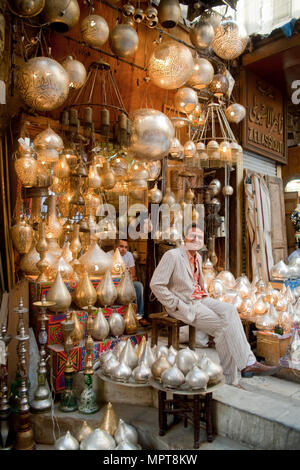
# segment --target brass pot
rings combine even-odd
[[[129,272],[126,270],[117,288],[117,302],[121,305],[127,305],[132,302],[136,299],[136,294],[134,286],[130,276]]]
[[[33,239],[30,250],[23,256],[20,262],[20,267],[23,272],[28,275],[38,275],[39,271],[36,265],[40,259],[40,255],[39,254],[36,250],[36,243]]]
[[[19,254],[24,254],[28,253],[32,243],[33,237],[33,230],[29,224],[27,224],[25,220],[19,220],[11,229],[11,233],[13,244],[15,248]]]
[[[10,9],[12,13],[18,16],[27,18],[36,16],[37,15],[42,11],[45,5],[45,0],[10,0],[7,4],[8,8]]]
[[[73,342],[74,346],[78,345],[83,338],[84,336],[84,329],[78,318],[76,311],[72,311],[71,318],[70,318],[75,324],[74,328],[70,336]]]
[[[83,277],[80,282],[76,289],[74,301],[79,308],[82,308],[89,305],[89,304],[94,305],[97,299],[97,294],[95,289],[92,283],[89,278],[88,274],[85,270]]]
[[[111,270],[112,266],[112,260],[110,256],[101,249],[96,241],[94,242],[84,255],[79,258],[79,260],[84,270],[86,270],[89,275],[94,276],[100,276],[106,273],[107,270]],[[72,243],[71,248],[72,250]]]
[[[113,437],[118,427],[119,421],[119,419],[116,414],[111,403],[109,401],[106,407],[104,415],[99,426],[99,428],[107,432],[108,433]]]
[[[49,310],[53,312],[64,312],[71,306],[72,298],[61,276],[59,271],[56,276],[55,280],[48,292],[46,297],[47,301],[55,302],[55,305],[53,307],[49,307]]]
[[[67,98],[69,93],[69,76],[65,69],[56,61],[47,57],[36,57],[29,60],[23,66],[18,74],[16,84],[21,97],[29,107],[41,112],[50,111],[55,109],[62,105]]]
[[[97,297],[98,305],[106,307],[113,305],[117,297],[117,291],[115,286],[112,280],[110,271],[108,270],[105,275],[104,277],[99,284],[96,291],[97,293]]]
[[[126,334],[131,335],[136,333],[137,332],[137,328],[138,326],[134,308],[132,304],[129,304],[127,308],[127,309],[126,313],[124,317],[125,325],[125,330]]]
[[[50,25],[55,31],[62,32],[66,32],[74,26],[79,21],[80,15],[80,9],[77,0],[46,0],[44,9],[41,14],[41,19],[43,23],[50,23]]]
[[[123,274],[126,268],[126,266],[122,256],[121,256],[120,252],[118,248],[117,247],[114,253],[113,252],[112,261],[113,266],[112,269],[111,274],[114,275],[119,275]]]
[[[161,0],[159,4],[158,11],[158,18],[161,25],[165,28],[169,29],[175,27],[179,21],[181,16],[181,12],[180,5],[178,0]]]

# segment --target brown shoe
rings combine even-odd
[[[256,361],[254,364],[243,369],[241,372],[242,377],[252,377],[253,375],[268,376],[272,375],[279,371],[280,367],[281,366],[267,366],[263,364]]]

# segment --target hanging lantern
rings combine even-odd
[[[98,15],[92,14],[83,19],[81,23],[81,32],[82,38],[85,43],[93,47],[100,47],[105,44],[108,39],[109,35],[109,28],[107,23],[105,19]]]
[[[193,87],[197,89],[202,89],[206,87],[210,84],[214,77],[214,69],[211,63],[207,59],[203,58],[194,58],[194,65],[192,74],[187,80],[186,84]]]
[[[224,161],[230,162],[231,160],[231,149],[230,144],[229,142],[224,140],[224,141],[221,142],[219,146],[220,155],[220,159]]]
[[[220,97],[224,95],[227,91],[229,87],[229,83],[228,80],[225,75],[221,74],[216,74],[213,79],[208,88],[210,92],[216,96],[216,97]]]
[[[30,249],[33,240],[33,236],[34,232],[31,226],[27,224],[25,220],[20,219],[16,224],[11,227],[11,233],[13,244],[15,248],[19,254],[27,254]]]
[[[62,32],[66,32],[73,27],[74,27],[79,20],[80,16],[80,9],[77,0],[46,0],[44,9],[42,10],[41,17],[42,23],[50,23],[50,25],[55,31]]]
[[[10,0],[7,4],[8,8],[10,9],[12,13],[18,16],[27,18],[36,16],[37,15],[41,12],[45,5],[45,0]]]
[[[197,93],[192,89],[187,87],[183,87],[177,91],[174,97],[175,108],[182,112],[187,114],[192,112],[196,107],[199,104],[198,97]]]
[[[159,160],[168,154],[171,144],[171,140],[174,136],[174,129],[171,122],[165,114],[159,111],[152,109],[139,109],[130,114],[131,130],[131,138],[129,150],[138,160]]]
[[[180,5],[178,0],[162,0],[159,2],[158,13],[158,18],[160,23],[163,28],[170,29],[175,27],[179,21],[181,16],[181,12]]]
[[[31,187],[35,185],[37,176],[37,161],[33,155],[33,149],[29,147],[25,148],[20,146],[18,154],[18,158],[16,159],[14,164],[17,175],[21,182],[24,187]]]
[[[188,47],[174,41],[166,41],[157,46],[154,50],[149,61],[148,68],[149,76],[153,83],[159,87],[166,89],[175,89],[184,85],[184,84],[192,74],[194,63],[192,55]]]
[[[85,67],[80,61],[76,60],[71,56],[67,56],[61,63],[61,64],[65,69],[69,75],[69,84],[70,88],[77,89],[81,88],[84,84],[86,80],[87,74]]]
[[[110,33],[109,38],[109,42],[111,50],[118,56],[123,57],[128,57],[133,56],[136,52],[138,48],[139,44],[139,39],[135,29],[128,23],[123,24],[118,24],[114,27]]]
[[[181,144],[179,140],[175,137],[170,140],[171,143],[169,153],[172,158],[177,158],[180,156],[181,152]]]
[[[158,189],[157,185],[157,181],[154,186],[151,190],[149,190],[148,194],[150,202],[155,204],[159,204],[162,200],[162,192]]]
[[[232,123],[238,124],[239,123],[244,119],[246,115],[246,111],[245,107],[240,104],[236,103],[234,103],[228,107],[225,112],[225,114],[229,122]]]
[[[216,28],[213,40],[212,41],[212,46],[215,53],[220,57],[225,60],[232,60],[240,56],[244,52],[249,38],[245,29],[235,21],[231,19],[225,19],[220,22],[220,25]]]
[[[63,141],[60,136],[53,131],[49,124],[48,128],[43,131],[36,136],[34,140],[34,145],[36,149],[37,153],[38,160],[44,163],[49,164],[47,163],[57,162],[59,157],[59,153],[63,148]]]
[[[196,152],[196,147],[195,143],[191,140],[188,140],[184,145],[184,156],[188,158],[190,158],[194,156]]]
[[[65,154],[61,154],[58,161],[55,165],[53,169],[53,175],[58,178],[65,179],[63,178],[68,178],[70,175],[70,168],[66,158]]]
[[[69,89],[69,77],[67,71],[56,61],[47,57],[36,57],[27,61],[22,67],[17,77],[16,85],[21,97],[28,106],[42,112],[54,110],[63,104],[68,97]]]
[[[206,49],[210,46],[212,41],[214,37],[214,29],[212,25],[208,22],[199,20],[201,21],[197,22],[190,32],[190,39],[193,45],[198,49],[202,50]]]

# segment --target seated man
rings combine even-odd
[[[136,292],[137,312],[137,317],[139,321],[142,326],[146,326],[150,325],[148,321],[144,318],[144,309],[143,288],[143,284],[137,280],[135,264],[134,258],[132,254],[128,249],[128,244],[127,240],[118,239],[115,248],[118,248],[128,270],[129,270],[134,286]],[[109,252],[109,254],[113,254],[113,252]]]
[[[214,337],[215,346],[219,356],[226,383],[242,387],[238,384],[241,374],[245,377],[251,377],[255,375],[272,375],[279,369],[275,367],[269,367],[257,362],[246,338],[242,323],[235,306],[209,297],[205,285],[201,269],[201,257],[198,252],[203,246],[204,236],[202,230],[193,223],[186,231],[185,246],[167,251],[163,256],[154,273],[150,283],[150,287],[157,298],[165,308],[169,315],[195,327],[205,333]]]

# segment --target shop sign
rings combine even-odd
[[[254,152],[261,155],[283,163],[287,163],[287,150],[285,110],[285,104],[282,92],[269,84],[258,76],[247,71],[244,75],[243,85],[243,103],[247,110],[246,117],[244,121],[243,138],[243,148]]]

